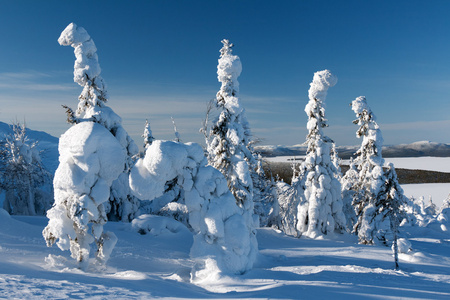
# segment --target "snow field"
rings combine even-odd
[[[47,221],[46,217],[11,217],[1,210],[0,218],[0,298],[59,299],[140,299],[166,298],[170,299],[229,298],[249,299],[262,298],[289,299],[358,299],[364,298],[385,299],[448,299],[450,295],[450,276],[448,272],[450,265],[450,235],[429,228],[415,227],[400,227],[401,234],[410,238],[413,251],[400,254],[400,271],[394,271],[392,253],[390,247],[357,245],[356,237],[347,235],[337,236],[333,239],[314,240],[306,238],[293,238],[271,229],[259,229],[257,235],[260,252],[252,270],[242,275],[227,275],[196,285],[190,283],[190,271],[195,262],[188,257],[193,241],[193,234],[181,224],[175,226],[174,221],[163,217],[155,217],[153,224],[158,230],[141,235],[131,223],[109,222],[105,225],[105,230],[114,232],[119,240],[112,253],[106,269],[98,269],[93,265],[86,271],[80,271],[67,252],[62,252],[55,248],[47,248],[40,234]]]

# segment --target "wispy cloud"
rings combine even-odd
[[[77,86],[74,84],[63,84],[55,83],[58,79],[58,75],[51,73],[44,73],[31,70],[32,71],[20,72],[8,72],[0,73],[0,89],[20,90],[35,91],[67,91],[74,90]],[[48,83],[49,80],[52,83]]]

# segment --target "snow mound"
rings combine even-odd
[[[131,224],[133,229],[135,229],[138,233],[143,234],[149,233],[152,235],[156,236],[164,234],[177,233],[181,231],[189,231],[184,225],[177,221],[167,217],[145,214],[147,215],[142,215],[137,218],[133,220]]]

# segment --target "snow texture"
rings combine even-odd
[[[130,174],[130,182],[132,190],[140,199],[151,200],[156,199],[164,194],[167,182],[176,182],[182,191],[183,199],[179,199],[179,203],[186,205],[188,213],[188,224],[194,233],[194,242],[190,254],[195,263],[191,274],[193,282],[204,282],[224,274],[241,274],[251,269],[257,253],[257,245],[254,228],[247,224],[252,224],[252,216],[245,210],[237,206],[234,197],[228,189],[226,181],[222,174],[211,166],[206,166],[206,158],[200,145],[191,143],[185,144],[168,141],[155,140],[146,150],[145,157],[137,161]]]
[[[54,177],[55,205],[46,213],[50,221],[42,233],[49,247],[56,243],[61,250],[70,250],[72,257],[78,261],[81,269],[87,269],[91,250],[89,245],[95,241],[97,245],[96,259],[102,263],[106,262],[116,242],[115,234],[108,232],[103,232],[103,226],[107,220],[103,204],[108,201],[111,184],[122,172],[126,157],[124,149],[109,131],[99,124],[92,122],[83,122],[73,126],[61,136],[59,146],[59,165]]]
[[[295,188],[300,199],[297,211],[297,229],[300,234],[304,234],[310,237],[315,238],[325,234],[331,234],[336,231],[341,232],[345,230],[346,222],[345,217],[342,210],[343,206],[341,195],[341,185],[338,179],[341,175],[335,164],[335,148],[331,139],[325,136],[322,129],[328,126],[325,117],[325,112],[324,103],[327,93],[328,88],[334,86],[337,82],[337,77],[332,74],[329,70],[324,70],[315,73],[309,91],[309,101],[305,107],[305,111],[308,117],[307,128],[309,132],[307,136],[307,142],[308,148],[306,157],[304,162],[300,165],[299,176],[294,176],[292,184]]]
[[[109,219],[116,220],[130,221],[135,215],[139,207],[139,200],[132,196],[129,189],[128,178],[129,171],[134,162],[134,157],[140,152],[137,146],[122,126],[120,117],[110,108],[105,104],[108,100],[107,87],[102,77],[100,76],[101,70],[98,60],[97,49],[94,42],[84,28],[80,27],[71,22],[61,34],[58,40],[60,45],[73,47],[76,59],[74,66],[74,81],[84,88],[79,97],[79,102],[78,107],[75,113],[69,108],[67,108],[68,116],[68,121],[73,124],[88,121],[92,121],[101,124],[113,134],[127,153],[127,158],[124,165],[123,175],[118,178],[111,186],[111,197],[110,202],[106,204],[106,208]]]

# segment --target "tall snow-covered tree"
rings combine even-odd
[[[337,82],[337,77],[332,74],[329,70],[324,70],[315,73],[309,91],[309,101],[305,108],[308,119],[307,128],[309,132],[307,136],[307,152],[305,160],[300,166],[299,176],[293,179],[293,185],[301,199],[298,208],[298,213],[297,230],[301,233],[313,238],[324,234],[329,234],[336,231],[341,232],[345,229],[346,221],[342,210],[343,206],[341,195],[341,185],[338,179],[340,175],[335,163],[335,159],[332,159],[333,141],[323,134],[323,128],[328,126],[325,116],[324,102],[326,97],[328,88],[334,86]]]
[[[375,116],[368,105],[365,97],[358,97],[352,103],[352,108],[358,119],[353,122],[360,126],[356,133],[359,138],[363,138],[362,144],[360,148],[357,152],[357,156],[355,160],[359,172],[358,181],[355,187],[356,192],[353,197],[353,204],[357,217],[357,221],[353,229],[357,233],[360,243],[365,244],[373,244],[378,241],[385,243],[391,238],[387,237],[393,234],[394,243],[396,243],[400,213],[400,207],[406,204],[407,201],[398,182],[394,167],[391,164],[386,172],[383,170],[384,160],[382,157],[382,147],[383,139]]]
[[[360,149],[356,152],[357,156],[355,160],[359,173],[359,178],[353,200],[353,204],[357,217],[357,221],[353,229],[358,236],[360,244],[373,244],[378,232],[381,228],[381,218],[378,216],[376,208],[377,202],[377,196],[384,181],[384,173],[382,168],[384,163],[382,156],[382,147],[383,139],[375,116],[368,105],[365,97],[362,96],[355,99],[352,103],[352,109],[355,113],[358,119],[353,122],[359,126],[355,136],[363,139]]]
[[[76,112],[65,105],[68,115],[68,121],[73,124],[88,121],[92,121],[103,125],[120,143],[127,153],[127,159],[124,165],[123,173],[113,183],[111,189],[111,196],[109,204],[105,204],[109,219],[116,220],[130,221],[134,216],[139,207],[139,200],[131,194],[128,181],[129,173],[130,169],[134,163],[134,158],[139,152],[138,148],[121,124],[122,120],[111,108],[106,105],[108,98],[107,87],[102,77],[100,76],[101,70],[98,60],[97,49],[92,39],[85,29],[71,22],[61,34],[58,40],[60,45],[73,47],[76,59],[74,66],[74,81],[84,88],[79,97],[79,102]]]
[[[242,68],[241,62],[238,56],[232,54],[232,49],[233,45],[227,40],[222,40],[223,46],[220,51],[220,56],[217,69],[218,79],[221,83],[221,87],[216,96],[215,103],[220,112],[218,116],[214,121],[206,140],[209,164],[220,171],[227,179],[229,189],[236,199],[238,205],[253,214],[253,184],[251,176],[251,169],[256,167],[250,144],[250,138],[251,134],[244,108],[240,105],[239,98],[239,84],[237,78],[241,74]]]
[[[103,232],[103,226],[107,220],[104,203],[108,202],[112,182],[123,172],[123,166],[126,160],[126,153],[123,147],[111,133],[101,125],[95,122],[82,122],[73,126],[62,135],[59,141],[59,165],[56,171],[54,180],[55,204],[46,214],[50,221],[43,231],[43,235],[49,247],[56,243],[61,250],[70,250],[72,258],[76,259],[81,269],[86,270],[89,265],[89,261],[91,250],[91,244],[95,242],[96,246],[95,257],[99,263],[105,263],[109,256],[117,240],[113,232]]]
[[[45,197],[37,197],[41,194],[39,189],[44,184],[51,180],[51,175],[42,165],[39,151],[36,146],[38,142],[32,142],[27,139],[25,124],[21,124],[17,122],[12,125],[12,131],[0,145],[0,167],[1,179],[0,186],[5,192],[5,199],[3,205],[4,209],[10,214],[23,215],[44,215],[46,210],[50,208],[51,204],[49,200]]]

